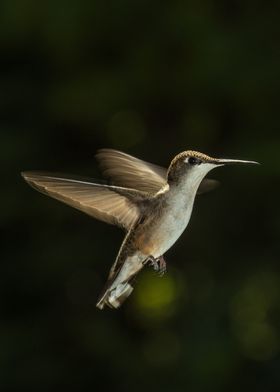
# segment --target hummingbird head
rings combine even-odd
[[[241,160],[227,159],[222,159],[214,158],[202,153],[195,151],[189,150],[181,153],[176,156],[172,161],[169,167],[167,175],[168,183],[171,184],[176,184],[188,182],[188,186],[192,183],[198,186],[207,173],[213,169],[217,167],[229,164],[245,163],[246,164],[258,164],[258,162],[252,161]]]

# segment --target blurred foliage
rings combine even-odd
[[[249,0],[170,2],[126,1],[51,0],[42,3],[32,0],[2,0],[0,6],[1,87],[0,91],[1,127],[0,137],[2,182],[1,193],[1,258],[0,391],[30,390],[51,391],[65,388],[69,391],[103,390],[126,391],[234,391],[239,390],[280,391],[280,364],[279,185],[280,164],[279,115],[280,60],[279,51],[279,2],[257,2]],[[95,177],[100,175],[93,157],[95,150],[102,147],[115,147],[154,163],[167,166],[176,153],[189,148],[219,156],[258,160],[263,166],[224,168],[213,174],[224,184],[215,192],[198,198],[189,229],[167,255],[168,274],[159,280],[150,269],[140,275],[133,294],[119,311],[100,311],[95,308],[95,302],[120,245],[123,233],[34,192],[20,178],[19,171],[32,169],[62,171]]]

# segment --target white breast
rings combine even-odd
[[[162,255],[176,242],[183,232],[187,226],[189,222],[191,215],[193,207],[194,197],[188,199],[185,194],[181,195],[179,194],[171,195],[167,208],[164,215],[161,218],[156,228],[152,234],[152,240],[158,245],[155,250],[153,256],[156,258]]]

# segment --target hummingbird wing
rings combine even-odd
[[[96,157],[99,162],[103,175],[112,180],[114,184],[131,188],[150,193],[157,193],[167,182],[167,169],[162,167],[139,159],[130,155],[114,149],[101,149],[97,152]],[[203,179],[198,190],[198,194],[205,193],[214,189],[218,186],[219,182],[212,179]]]
[[[104,176],[111,179],[115,184],[120,185],[150,193],[157,193],[166,183],[167,170],[159,166],[147,162],[117,150],[111,149],[99,149],[96,155],[97,158]]]
[[[29,185],[42,193],[54,198],[84,212],[89,215],[104,222],[122,227],[129,230],[139,218],[140,209],[137,203],[147,195],[142,192],[120,187],[94,183],[64,176],[56,177],[51,174],[39,172],[23,172],[22,175]]]

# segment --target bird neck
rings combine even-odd
[[[182,211],[187,208],[191,213],[197,191],[198,185],[186,182],[181,182],[183,183],[170,184],[166,200],[168,204],[172,210],[177,210]]]
[[[187,175],[179,177],[176,182],[171,182],[169,185],[169,190],[171,196],[171,193],[174,197],[177,193],[177,195],[185,199],[187,202],[194,201],[196,194],[200,184],[204,177],[203,173],[191,173],[191,175]]]

